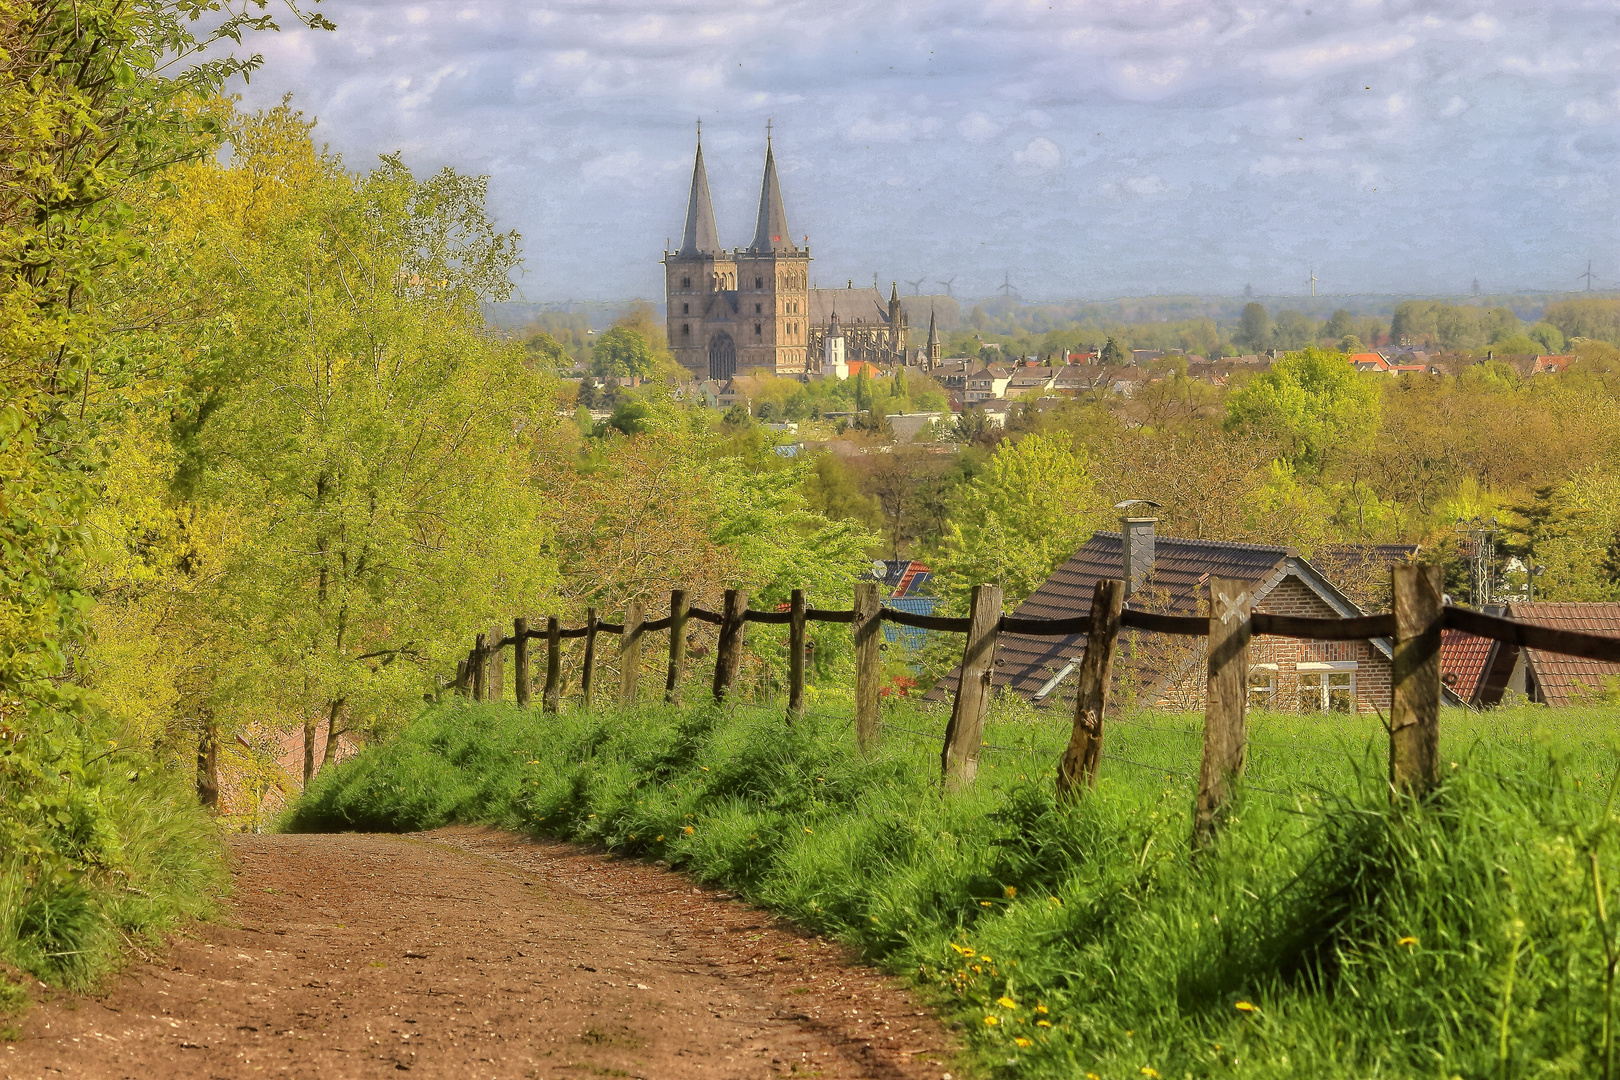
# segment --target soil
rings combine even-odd
[[[131,965],[100,998],[42,994],[21,1022],[22,1038],[0,1049],[0,1072],[9,1077],[170,1078],[439,1076],[454,1077],[835,1078],[948,1079],[957,1045],[949,1031],[893,980],[852,962],[845,950],[654,865],[490,830],[457,828],[412,835],[237,836],[231,840],[235,894],[225,917],[174,940],[164,954]]]

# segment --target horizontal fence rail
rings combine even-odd
[[[646,622],[641,602],[631,604],[622,623],[602,622],[591,607],[585,626],[564,628],[554,615],[540,628],[515,618],[511,636],[499,630],[477,635],[473,650],[458,664],[453,690],[478,700],[499,699],[504,682],[503,649],[513,648],[517,702],[527,706],[531,692],[529,641],[546,642],[543,709],[556,713],[562,696],[560,641],[586,639],[579,689],[584,708],[592,706],[599,634],[619,637],[620,705],[635,703],[645,634],[669,631],[669,662],[664,701],[678,704],[686,661],[686,624],[691,621],[720,628],[713,689],[715,700],[726,701],[738,673],[747,623],[789,627],[788,723],[803,715],[807,623],[850,624],[856,647],[855,730],[863,752],[880,737],[881,623],[966,637],[940,763],[947,791],[972,782],[983,741],[981,733],[993,686],[996,642],[1001,633],[1036,638],[1085,638],[1084,649],[1066,671],[1079,668],[1073,736],[1057,770],[1059,798],[1069,801],[1096,784],[1102,753],[1103,726],[1118,638],[1125,630],[1207,639],[1208,687],[1194,844],[1207,844],[1219,825],[1229,791],[1244,768],[1249,645],[1255,635],[1319,641],[1385,641],[1393,662],[1389,726],[1391,795],[1423,795],[1438,785],[1439,644],[1443,628],[1556,654],[1620,663],[1620,637],[1562,629],[1485,614],[1444,604],[1438,567],[1396,564],[1392,568],[1393,612],[1337,618],[1314,618],[1253,611],[1250,584],[1210,578],[1207,608],[1218,615],[1180,615],[1127,608],[1122,581],[1098,581],[1088,614],[1053,620],[1003,614],[999,587],[975,586],[969,616],[919,615],[881,605],[876,583],[859,583],[849,610],[808,607],[801,589],[783,609],[751,610],[745,593],[728,589],[723,613],[689,606],[685,590],[672,591],[669,615]]]

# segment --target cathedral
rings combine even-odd
[[[800,376],[822,373],[836,344],[842,362],[905,363],[908,323],[895,287],[886,303],[877,288],[812,289],[808,246],[795,246],[790,236],[769,133],[754,239],[750,245],[727,250],[720,245],[699,136],[682,244],[677,251],[665,251],[667,331],[673,356],[697,378],[728,379],[741,372],[756,370]]]

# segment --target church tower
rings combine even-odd
[[[665,251],[666,281],[666,329],[673,357],[696,377],[729,378],[736,372],[737,358],[734,337],[728,325],[711,325],[718,317],[729,313],[725,294],[736,295],[736,262],[720,245],[702,151],[700,126],[682,244],[676,252]]]
[[[937,331],[935,312],[931,308],[924,364],[925,370],[931,371],[937,368],[941,360],[941,343]]]
[[[740,332],[737,344],[739,368],[756,368],[781,374],[800,374],[807,371],[809,334],[809,252],[794,245],[788,227],[769,130],[766,157],[754,237],[750,247],[736,251],[737,307]]]

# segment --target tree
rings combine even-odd
[[[1008,610],[1024,599],[1094,532],[1093,483],[1085,460],[1058,437],[1032,433],[1017,442],[1003,441],[980,474],[962,489],[941,557],[937,560],[935,587],[955,611],[965,611],[972,586],[981,583],[1000,583]]]
[[[1343,354],[1313,347],[1285,356],[1272,365],[1271,369],[1228,398],[1226,423],[1229,430],[1244,430],[1279,442],[1296,468],[1318,474],[1347,446],[1364,442],[1378,427],[1381,400],[1379,384],[1358,374],[1347,362]]]
[[[1251,302],[1243,308],[1238,332],[1234,337],[1235,343],[1245,347],[1260,350],[1269,348],[1271,343],[1271,320],[1264,306],[1256,302]]]
[[[592,351],[591,367],[593,374],[603,377],[628,378],[644,378],[655,374],[657,366],[653,351],[646,337],[640,332],[628,326],[615,326],[598,337]]]
[[[1272,333],[1272,342],[1276,348],[1284,350],[1301,349],[1316,343],[1319,328],[1315,321],[1300,312],[1289,310],[1284,310],[1278,314]]]
[[[1106,366],[1120,366],[1128,363],[1128,357],[1123,348],[1114,337],[1109,336],[1099,354],[1099,362]]]

